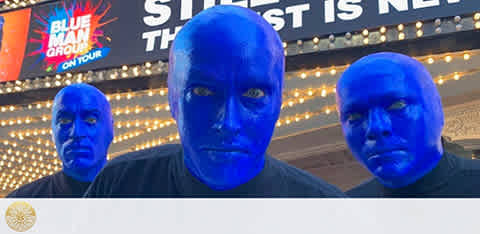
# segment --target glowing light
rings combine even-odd
[[[369,31],[366,29],[365,28],[362,32],[362,34],[365,38],[366,37],[369,35]]]
[[[416,33],[417,37],[422,37],[423,35],[423,31],[422,30],[418,30]]]
[[[380,33],[384,34],[385,32],[386,34],[386,29],[387,31],[386,27],[382,26],[380,29]]]
[[[469,60],[471,56],[469,55],[471,54],[465,53],[463,56],[464,60]]]
[[[337,72],[335,68],[332,68],[330,71],[330,73],[332,76],[336,74]]]
[[[419,29],[423,26],[423,23],[419,21],[416,23],[416,28]]]
[[[452,61],[452,57],[449,55],[445,57],[445,62],[449,63],[450,62]]]
[[[460,79],[460,75],[457,73],[455,73],[454,76],[454,80],[459,80]]]
[[[434,63],[434,59],[431,57],[430,56],[427,60],[428,64],[433,64]]]
[[[475,13],[474,16],[474,20],[476,21],[480,20],[480,13]]]
[[[397,27],[398,31],[403,31],[404,29],[404,25],[403,24],[399,24]]]
[[[400,34],[399,32],[398,39],[400,40],[404,40],[405,38],[405,33],[401,32]]]
[[[322,89],[321,94],[322,97],[326,97],[327,93],[326,89]]]

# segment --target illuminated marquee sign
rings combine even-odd
[[[479,0],[62,0],[32,7],[32,18],[28,35],[29,40],[20,76],[25,79],[65,72],[73,72],[118,67],[128,64],[138,64],[151,61],[168,59],[169,46],[182,26],[190,19],[204,9],[221,4],[232,4],[250,8],[259,14],[275,28],[284,42],[349,32],[355,33],[364,29],[445,17],[472,15],[480,10]]]
[[[99,38],[105,37],[102,27],[115,20],[115,18],[107,20],[103,18],[110,8],[109,3],[102,12],[97,11],[104,2],[98,1],[95,6],[90,1],[82,3],[78,2],[68,7],[62,5],[52,8],[49,14],[45,15],[35,15],[36,21],[41,22],[38,26],[38,29],[34,30],[35,34],[29,41],[36,44],[40,47],[27,55],[34,56],[40,55],[42,66],[46,72],[54,71],[57,72],[63,72],[106,57],[109,54],[110,48],[100,42]]]

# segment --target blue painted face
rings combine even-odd
[[[68,175],[80,181],[92,181],[96,175],[105,164],[108,148],[113,138],[113,122],[109,103],[103,93],[94,87],[86,84],[76,84],[65,87],[56,95],[53,106],[52,115],[52,123],[53,139],[55,143],[58,154],[63,164],[63,171]]]
[[[226,190],[246,182],[258,174],[264,167],[264,154],[269,144],[280,111],[284,68],[284,58],[281,40],[270,24],[251,10],[234,6],[217,6],[204,11],[193,18],[179,33],[174,41],[170,56],[170,68],[168,82],[169,98],[172,114],[176,120],[184,151],[184,161],[189,171],[197,178],[211,188],[217,190]]]
[[[394,53],[377,53],[363,58],[354,63],[344,72],[337,85],[337,104],[343,130],[347,143],[355,157],[383,184],[388,187],[395,188],[403,187],[412,183],[422,177],[436,166],[443,153],[441,142],[441,133],[444,121],[440,97],[429,73],[421,63],[409,57]]]

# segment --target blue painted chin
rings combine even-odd
[[[189,171],[197,178],[211,188],[217,190],[231,189],[255,177],[263,168],[265,159],[264,155],[270,141],[280,110],[284,68],[283,48],[279,36],[268,22],[251,10],[244,8],[224,5],[210,8],[202,12],[189,21],[178,34],[175,39],[170,54],[170,68],[168,82],[169,98],[172,114],[176,120],[184,151],[184,161]]]
[[[59,157],[62,160],[64,173],[79,181],[92,181],[106,162],[106,157],[109,146],[113,138],[113,123],[109,104],[105,96],[97,89],[92,86],[84,84],[75,84],[64,88],[56,95],[52,111],[52,124],[53,138],[55,142]]]
[[[430,75],[424,66],[412,58],[397,53],[377,53],[363,58],[354,63],[344,72],[337,85],[337,100],[343,132],[350,149],[356,158],[387,187],[398,188],[411,184],[433,169],[441,158],[443,151],[441,144],[441,133],[444,122],[440,97]],[[368,89],[363,88],[368,84]]]

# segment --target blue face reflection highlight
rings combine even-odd
[[[184,162],[191,174],[211,188],[217,190],[231,189],[251,179],[264,168],[264,154],[269,144],[280,111],[284,69],[284,58],[281,40],[270,24],[254,12],[245,8],[224,5],[210,8],[200,13],[187,23],[175,38],[170,55],[170,68],[168,82],[169,98],[172,114],[176,120],[184,151]]]
[[[55,143],[58,154],[63,164],[63,170],[66,174],[79,181],[92,181],[107,161],[107,157],[108,148],[113,138],[113,121],[109,104],[103,93],[94,87],[86,84],[76,84],[65,87],[56,95],[52,110],[52,123],[53,139]]]
[[[377,53],[363,58],[351,65],[342,75],[337,85],[337,104],[344,135],[351,151],[358,160],[387,187],[398,188],[411,184],[423,176],[436,166],[443,153],[441,142],[441,133],[444,122],[440,97],[429,73],[422,64],[410,57],[395,53]]]

